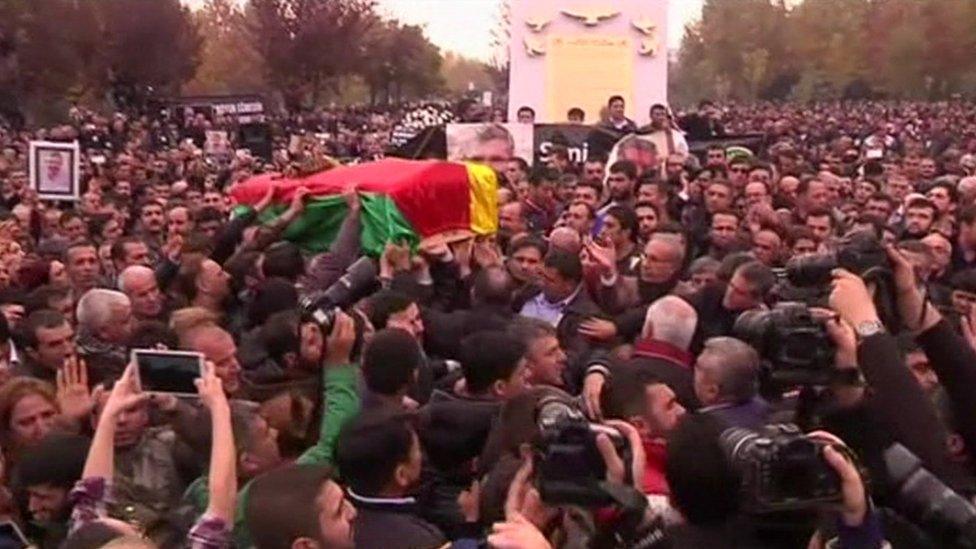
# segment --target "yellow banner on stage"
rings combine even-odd
[[[585,110],[587,121],[600,120],[600,111],[606,107],[608,98],[614,95],[621,95],[629,106],[633,103],[635,49],[630,37],[614,35],[581,34],[577,35],[552,35],[548,37],[545,59],[546,69],[547,111],[550,119],[563,119],[567,111],[575,106]]]

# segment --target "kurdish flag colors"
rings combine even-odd
[[[300,218],[291,224],[285,233],[285,238],[312,252],[326,251],[334,239],[347,212],[347,206],[341,194],[348,184],[355,183],[361,199],[361,242],[364,252],[375,256],[381,253],[386,242],[406,241],[415,246],[421,243],[447,242],[470,236],[494,234],[498,229],[497,180],[494,170],[484,165],[437,161],[421,161],[388,159],[359,165],[341,167],[299,178],[284,178],[276,174],[263,174],[234,185],[228,192],[239,206],[249,206],[258,202],[272,185],[276,187],[274,204],[263,213],[261,220],[267,222],[279,215],[286,209],[295,191],[301,187],[309,188],[311,198]]]

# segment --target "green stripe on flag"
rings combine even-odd
[[[387,242],[408,242],[413,248],[419,244],[420,238],[389,196],[372,193],[360,193],[361,208],[361,246],[365,253],[372,256],[379,256]],[[284,238],[298,245],[308,252],[317,253],[326,251],[335,239],[348,210],[344,198],[338,195],[313,198],[306,204],[304,213],[289,226],[284,233]],[[286,205],[276,204],[264,211],[259,219],[263,223],[268,224],[279,216],[287,209]]]

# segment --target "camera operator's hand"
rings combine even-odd
[[[840,319],[848,323],[851,327],[855,328],[866,322],[879,322],[879,317],[874,302],[863,280],[859,277],[843,269],[835,269],[833,273],[832,289],[829,298],[830,307],[839,315]]]
[[[811,308],[810,310],[815,319],[823,321],[827,332],[836,347],[835,358],[835,367],[841,370],[856,369],[858,364],[857,359],[857,339],[853,328],[845,322],[840,321],[837,315],[830,310],[818,308]]]
[[[605,424],[618,430],[627,440],[631,448],[632,459],[631,466],[631,474],[633,481],[633,485],[639,489],[643,487],[643,480],[646,463],[646,457],[640,435],[635,427],[622,420],[607,420]],[[607,435],[601,433],[596,436],[596,445],[606,465],[607,471],[607,481],[626,485],[626,465]]]
[[[602,389],[606,382],[606,375],[594,372],[586,375],[581,395],[583,400],[586,414],[591,420],[598,421],[602,420],[601,397]]]
[[[356,333],[355,324],[351,316],[341,311],[336,311],[334,324],[330,333],[326,339],[326,343],[325,366],[336,366],[350,364],[352,349],[355,343]]]
[[[517,515],[501,523],[495,523],[487,540],[490,547],[498,549],[551,549],[551,545],[540,530],[523,516]]]
[[[896,247],[888,245],[886,249],[893,270],[896,289],[897,303],[901,320],[909,331],[918,333],[923,332],[935,325],[941,320],[941,316],[935,307],[925,305],[925,298],[917,283],[914,270],[911,264]]]
[[[833,467],[840,477],[843,500],[841,512],[841,517],[845,525],[852,527],[860,526],[863,522],[868,511],[867,494],[859,472],[854,464],[840,451],[833,446],[827,446],[823,451],[824,460]],[[837,446],[845,446],[842,440],[832,434],[822,431],[816,431],[808,434],[809,437],[819,439]]]

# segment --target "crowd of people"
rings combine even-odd
[[[207,129],[233,128],[233,121],[194,112],[101,115],[76,107],[64,126],[0,131],[0,543],[44,547],[468,548],[633,547],[966,547],[975,545],[976,427],[967,423],[976,401],[976,103],[895,103],[719,105],[708,102],[681,114],[655,105],[649,126],[637,128],[620,97],[613,97],[600,126],[647,137],[639,158],[591,156],[577,165],[557,146],[544,166],[522,158],[492,158],[498,181],[498,234],[414,248],[390,241],[368,281],[346,272],[360,261],[360,198],[353,185],[344,195],[348,211],[329,251],[311,255],[282,236],[306,209],[306,193],[299,192],[287,207],[274,207],[275,188],[251,208],[232,204],[226,189],[261,172],[301,175],[324,157],[380,159],[393,134],[451,120],[473,120],[474,102],[462,102],[454,116],[435,103],[384,113],[363,108],[272,118],[273,149],[268,159],[241,150],[219,157],[204,152]],[[81,143],[80,201],[41,201],[29,183],[28,142],[37,139]],[[195,397],[148,390],[130,357],[132,349],[191,351],[204,357]],[[714,145],[694,155],[687,141],[762,132],[759,150]],[[323,294],[336,295],[355,293],[337,310],[315,310]]]

